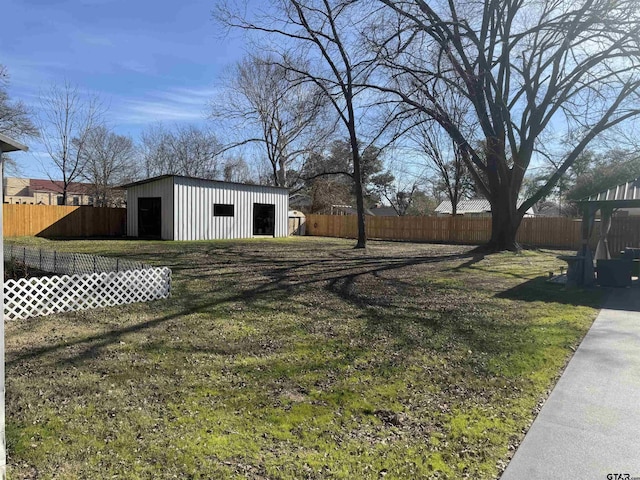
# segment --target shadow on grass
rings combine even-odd
[[[512,300],[517,300],[529,302],[548,302],[596,308],[601,308],[605,292],[599,288],[589,288],[581,289],[573,287],[569,287],[559,284],[548,283],[546,276],[540,276],[496,294],[496,298]]]
[[[11,367],[16,364],[69,349],[79,352],[66,356],[66,362],[73,363],[97,357],[102,349],[119,342],[124,335],[150,329],[185,315],[207,312],[227,303],[240,302],[250,305],[265,303],[277,306],[276,312],[286,307],[291,293],[310,289],[323,288],[334,293],[338,293],[348,303],[363,307],[363,301],[353,292],[349,295],[350,285],[361,276],[410,267],[421,264],[446,262],[453,260],[468,258],[468,254],[457,254],[437,256],[422,256],[413,258],[399,257],[368,256],[353,258],[328,258],[296,263],[262,257],[260,251],[251,252],[238,251],[238,262],[251,266],[260,265],[263,280],[249,289],[231,286],[231,292],[235,289],[237,293],[204,300],[202,295],[188,293],[179,287],[170,302],[177,306],[177,309],[169,307],[173,312],[150,320],[117,328],[91,336],[62,341],[57,344],[39,347],[35,346],[19,354],[9,356],[6,366]],[[194,269],[186,267],[178,267],[176,273],[187,278],[203,278]],[[209,269],[215,269],[220,264],[210,264],[203,266]],[[215,249],[208,254],[215,258]],[[265,308],[263,304],[255,308]],[[338,312],[326,312],[330,315]]]
[[[511,354],[536,348],[535,340],[526,337],[526,329],[500,318],[500,310],[476,305],[473,297],[465,299],[466,292],[444,284],[422,286],[416,302],[404,303],[406,295],[416,295],[415,278],[404,279],[400,276],[384,277],[384,273],[422,265],[435,265],[452,261],[464,261],[457,269],[468,268],[483,259],[484,255],[469,253],[438,255],[407,256],[351,255],[341,251],[330,257],[292,261],[276,255],[266,256],[256,245],[256,249],[224,248],[228,257],[220,258],[216,247],[203,250],[209,262],[203,262],[201,258],[187,258],[191,253],[202,253],[202,249],[187,247],[182,251],[168,252],[175,266],[176,288],[173,298],[157,306],[169,311],[142,322],[115,327],[107,331],[39,347],[35,346],[8,357],[7,367],[51,355],[63,357],[55,362],[74,364],[97,358],[110,346],[118,343],[128,334],[150,330],[163,325],[168,330],[169,324],[183,316],[214,313],[219,319],[226,305],[240,304],[264,315],[286,312],[299,316],[298,327],[313,329],[312,323],[319,319],[337,321],[344,316],[343,306],[356,307],[366,326],[359,334],[362,341],[375,342],[382,338],[392,338],[392,347],[404,356],[411,356],[417,347],[445,352],[455,348],[480,352]],[[544,283],[544,278],[538,278],[500,293],[495,296],[501,299],[566,303],[599,307],[600,299],[591,293],[562,291],[561,287]],[[211,345],[197,344],[173,345],[169,340],[170,336],[165,330],[166,339],[157,338],[148,343],[148,348],[154,351],[164,348],[194,353],[198,352],[225,355],[237,354],[260,355],[265,351],[264,340],[243,338],[225,346],[213,338]],[[336,305],[321,299],[320,312],[305,319],[306,313],[290,303],[292,294],[301,297],[319,290],[325,291],[343,302]],[[226,265],[247,269],[247,275],[259,271],[256,283],[248,281],[240,270],[232,274],[216,275],[215,271]],[[212,284],[205,292],[195,293],[187,291],[189,280],[210,279]],[[295,336],[290,326],[274,326],[273,334],[278,337]],[[359,280],[375,279],[373,287],[363,293]],[[382,294],[375,289],[382,286],[391,290],[389,296]],[[444,299],[436,304],[429,303],[430,298]],[[215,285],[215,278],[225,279],[220,283]],[[453,296],[448,303],[445,294]],[[138,258],[147,252],[138,252]]]
[[[384,302],[373,302],[365,298],[358,300],[353,288],[353,278],[341,283],[337,291],[341,297],[361,305],[367,322],[367,330],[361,334],[373,341],[378,336],[394,338],[396,351],[411,356],[417,349],[426,347],[435,352],[449,353],[455,350],[483,355],[504,355],[531,354],[545,349],[550,343],[545,334],[532,336],[531,331],[548,331],[555,327],[535,321],[531,316],[517,313],[517,307],[512,311],[506,311],[503,304],[497,304],[489,300],[486,304],[482,299],[467,296],[462,304],[453,302],[436,305],[432,308],[419,303],[413,306],[403,305],[399,308],[395,305]],[[552,302],[555,296],[548,295],[544,298],[530,289],[531,285],[525,285],[520,291],[522,298],[509,298],[513,300],[533,300],[537,296],[537,301]],[[567,338],[581,338],[585,331],[581,327],[563,322],[561,326],[563,336]],[[446,286],[431,286],[431,291],[427,291],[427,295],[439,296],[438,290],[448,290]],[[599,301],[592,296],[590,306],[599,307]],[[495,298],[508,298],[499,293]],[[463,286],[458,294],[465,295]],[[489,371],[475,372],[491,375]],[[588,305],[583,297],[583,304]]]
[[[471,257],[470,259],[458,266],[453,268],[452,271],[459,271],[463,270],[467,268],[472,268],[476,264],[483,260],[487,255],[484,253],[479,253],[473,250],[470,253]]]

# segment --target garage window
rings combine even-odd
[[[234,215],[234,205],[232,204],[214,204],[214,216],[227,217],[233,217]]]

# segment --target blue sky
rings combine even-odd
[[[35,110],[39,107],[39,94],[53,83],[62,84],[66,79],[81,89],[98,94],[109,108],[106,120],[116,132],[136,137],[148,123],[204,122],[208,102],[215,95],[220,73],[243,55],[242,41],[222,37],[211,16],[214,0],[192,0],[181,2],[162,0],[2,0],[3,27],[0,33],[0,62],[8,68],[10,75],[9,92],[12,98],[22,100]],[[43,148],[36,142],[29,142],[31,153],[14,157],[22,166],[22,173],[29,176],[46,176],[46,168],[54,176],[56,171],[47,166]]]

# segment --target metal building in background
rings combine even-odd
[[[249,238],[259,236],[282,237],[288,236],[288,204],[289,194],[286,188],[217,181],[174,175],[164,175],[128,184],[123,186],[127,191],[127,235],[132,237],[174,240],[196,240]]]

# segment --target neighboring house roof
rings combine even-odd
[[[640,201],[640,177],[623,184],[621,184],[604,191],[579,200],[579,203],[593,202],[603,204],[615,203],[615,207],[633,206],[637,206]]]
[[[474,198],[476,199],[462,200],[457,205],[457,215],[491,213],[491,207],[490,203],[487,199],[479,198]],[[445,200],[435,209],[435,213],[446,214],[452,215],[452,205],[449,200]],[[526,211],[525,217],[534,216],[534,213],[532,208]],[[518,206],[523,203],[519,200]]]
[[[64,187],[64,183],[61,181],[56,181],[40,179],[29,179],[29,187],[31,191],[61,193],[63,193]],[[72,194],[84,194],[88,195],[92,193],[92,185],[87,183],[71,182],[67,188],[67,193]]]
[[[394,208],[390,206],[382,206],[378,207],[374,206],[369,211],[375,216],[398,216],[398,214]]]
[[[289,189],[285,187],[280,187],[269,185],[251,184],[249,183],[233,182],[203,178],[180,175],[165,174],[154,177],[152,177],[138,181],[129,183],[119,186],[119,188],[127,188],[157,181],[162,179],[169,178],[178,178],[185,179],[198,180],[210,182],[219,184],[240,185],[254,187],[262,187],[269,188],[286,190],[288,191]]]
[[[550,202],[545,202],[536,210],[536,216],[547,217],[556,217],[561,216],[561,210],[560,206],[554,203]]]
[[[463,215],[466,214],[474,214],[491,212],[491,207],[489,202],[487,199],[475,198],[477,199],[461,200],[457,206],[457,214]],[[435,209],[435,213],[448,214],[452,214],[452,204],[450,200],[445,200]]]
[[[357,208],[351,206],[339,205],[333,205],[332,207],[332,211],[342,211],[344,214],[349,215],[357,215]],[[364,210],[365,215],[374,215],[370,209],[366,208]]]

